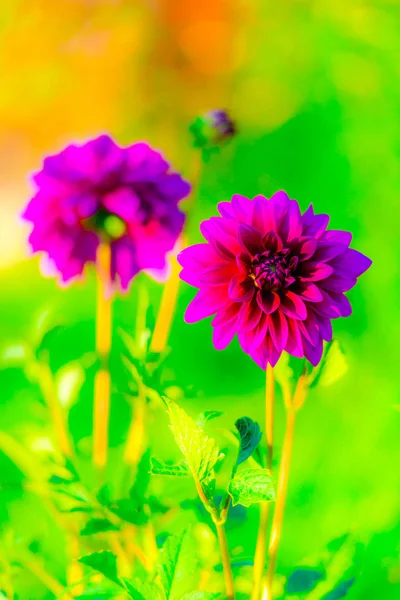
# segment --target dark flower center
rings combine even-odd
[[[126,224],[120,217],[102,208],[101,208],[91,217],[84,220],[84,225],[85,229],[98,233],[105,241],[109,242],[120,239],[126,232]]]
[[[295,280],[294,273],[298,263],[298,258],[290,255],[290,249],[283,249],[280,251],[267,250],[261,253],[256,254],[252,260],[251,267],[251,276],[254,281],[256,287],[260,289],[269,291],[276,292],[282,288],[288,288]]]

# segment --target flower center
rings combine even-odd
[[[251,266],[251,276],[254,281],[256,287],[260,289],[269,291],[276,292],[282,288],[287,288],[296,280],[293,275],[298,263],[298,258],[294,256],[290,256],[290,249],[284,249],[276,252],[267,250],[254,256]]]
[[[91,217],[84,220],[84,227],[89,230],[98,233],[105,241],[109,242],[120,239],[126,232],[126,224],[120,217],[101,208]]]

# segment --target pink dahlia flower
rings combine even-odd
[[[33,176],[37,189],[22,216],[34,225],[29,240],[33,253],[44,252],[64,283],[81,275],[86,264],[95,262],[97,249],[101,241],[111,244],[111,278],[118,281],[123,291],[128,288],[133,277],[142,270],[162,271],[165,267],[166,253],[173,248],[183,228],[184,216],[178,206],[179,201],[189,194],[190,186],[180,175],[171,171],[169,164],[160,153],[143,141],[124,148],[119,147],[109,136],[103,135],[82,145],[69,145],[58,154],[45,158],[42,170]]]
[[[222,202],[218,206],[221,217],[213,217],[201,223],[201,232],[208,242],[189,247],[179,254],[178,259],[182,267],[181,278],[188,283],[201,289],[186,310],[185,321],[191,323],[215,314],[212,322],[214,346],[219,350],[225,348],[237,333],[241,347],[264,370],[268,362],[274,367],[283,350],[297,357],[305,357],[315,366],[322,358],[323,340],[330,341],[332,337],[331,319],[351,315],[351,305],[344,294],[356,284],[357,278],[371,266],[371,260],[356,250],[349,248],[351,234],[345,231],[327,230],[329,215],[315,215],[312,206],[302,215],[297,203],[280,190],[270,200],[260,195],[251,200],[239,195],[234,195],[231,202]]]

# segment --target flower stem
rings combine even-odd
[[[227,600],[235,600],[234,584],[232,570],[231,568],[229,552],[224,524],[223,523],[214,521],[216,527],[220,548],[225,582],[226,596]]]
[[[235,600],[234,584],[233,577],[225,528],[225,524],[230,503],[230,499],[226,499],[220,512],[212,502],[211,504],[204,491],[202,485],[196,476],[194,476],[194,480],[199,497],[205,508],[209,513],[215,525],[217,532],[221,555],[226,591],[226,600]]]
[[[177,250],[175,249],[170,259],[171,269],[170,276],[164,287],[160,305],[150,346],[150,351],[157,353],[163,352],[167,344],[171,328],[177,300],[179,285],[179,277],[180,267],[176,257]]]
[[[141,457],[143,452],[146,434],[146,426],[145,428],[147,407],[146,402],[146,389],[142,382],[138,382],[138,394],[134,406],[134,412],[128,433],[128,436],[124,456],[124,461],[128,466],[133,467],[137,465]]]
[[[251,600],[258,600],[260,596],[263,574],[264,574],[267,540],[267,532],[269,517],[270,502],[263,502],[260,507],[260,517],[258,534],[254,561],[253,578],[253,587]],[[273,454],[273,434],[274,412],[274,373],[272,365],[267,364],[266,375],[265,412],[266,420],[265,425],[267,448],[267,468],[272,472]]]
[[[167,344],[175,311],[177,300],[180,280],[179,279],[180,266],[177,260],[177,252],[186,246],[186,238],[184,232],[179,239],[170,258],[171,270],[170,276],[164,287],[160,305],[150,346],[150,350],[156,353],[160,353],[164,351]],[[193,155],[189,171],[189,179],[192,183],[192,192],[185,204],[185,209],[186,213],[190,212],[193,208],[201,172],[202,162],[201,153],[196,151]],[[186,229],[188,222],[188,215],[186,221]]]
[[[296,413],[304,403],[307,391],[307,379],[306,375],[301,375],[298,381],[293,397],[286,407],[286,424],[277,491],[277,496],[269,543],[268,554],[269,559],[266,582],[263,589],[262,600],[272,600],[272,589],[277,560],[278,551],[281,537],[284,512],[288,487],[290,467],[293,445]]]
[[[64,412],[59,400],[54,383],[54,379],[49,366],[46,362],[40,362],[39,380],[39,384],[41,391],[50,413],[59,447],[62,453],[68,458],[72,458],[72,449]]]
[[[93,461],[96,466],[101,469],[105,467],[107,461],[111,382],[109,368],[109,357],[111,346],[112,324],[112,299],[110,295],[110,280],[111,250],[110,245],[104,243],[99,246],[97,258],[98,287],[97,300],[96,341],[96,349],[100,359],[100,368],[95,377],[94,396],[94,404]]]

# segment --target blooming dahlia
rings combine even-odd
[[[34,225],[29,240],[33,252],[44,252],[64,282],[82,274],[85,264],[96,261],[96,252],[101,241],[111,245],[111,276],[113,280],[119,279],[121,288],[126,291],[132,279],[140,270],[147,269],[162,271],[165,266],[166,253],[172,249],[183,227],[184,217],[178,206],[179,201],[189,194],[190,186],[180,175],[171,171],[169,164],[160,153],[142,141],[123,148],[119,147],[109,136],[103,135],[82,145],[69,145],[58,154],[45,158],[42,170],[33,176],[37,189],[23,214],[23,218]]]
[[[251,200],[239,195],[234,195],[231,202],[221,202],[218,207],[221,216],[208,219],[201,224],[201,230],[208,243],[194,245],[182,251],[177,257],[182,267],[181,278],[188,283],[201,289],[186,310],[185,320],[190,324],[213,314],[213,343],[217,349],[224,349],[237,333],[241,348],[251,356],[260,367],[265,368],[268,362],[274,367],[283,350],[297,357],[306,357],[314,366],[321,360],[323,340],[330,341],[332,337],[331,319],[351,315],[351,305],[344,294],[356,284],[357,278],[372,264],[369,258],[349,247],[352,235],[346,231],[327,230],[329,215],[315,215],[312,205],[301,215],[298,203],[281,190],[269,199],[260,195]]]

